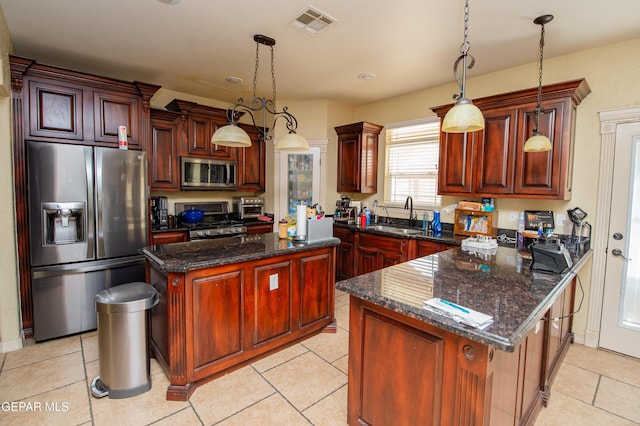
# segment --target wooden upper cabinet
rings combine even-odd
[[[140,101],[139,96],[123,94],[117,94],[98,91],[94,91],[93,96],[94,116],[95,120],[94,125],[94,140],[97,142],[107,142],[118,146],[118,134],[119,126],[126,126],[127,130],[127,138],[129,147],[137,149],[141,149],[141,139],[139,117],[138,113],[140,105]]]
[[[63,139],[84,140],[83,125],[83,92],[81,88],[48,83],[40,81],[29,81],[29,122],[29,135],[33,137],[58,138]]]
[[[377,193],[378,145],[378,138],[383,126],[366,122],[360,122],[346,125],[335,127],[338,138],[338,165],[337,192]]]
[[[264,192],[266,187],[266,143],[260,140],[259,133],[256,127],[240,125],[249,134],[252,143],[250,147],[242,148],[237,148],[237,191],[246,192]]]
[[[446,195],[509,198],[529,198],[567,200],[571,198],[571,180],[573,172],[573,133],[577,105],[591,92],[585,78],[543,87],[542,102],[543,113],[540,117],[539,130],[552,141],[552,152],[525,153],[523,149],[525,141],[531,136],[534,128],[533,110],[537,104],[537,88],[503,94],[474,100],[474,104],[481,109],[485,118],[485,129],[470,134],[451,134],[441,133],[438,184],[439,194]],[[431,108],[441,119],[453,105],[447,105]]]
[[[215,158],[229,160],[236,160],[236,148],[220,146],[211,143],[211,137],[218,128],[228,124],[227,111],[219,108],[205,106],[192,102],[175,99],[166,106],[166,110],[177,112],[181,114],[185,117],[187,124],[186,140],[182,143],[181,156]]]
[[[180,164],[179,151],[181,127],[181,118],[179,114],[160,110],[151,110],[151,139],[149,149],[149,170],[150,178],[149,183],[152,190],[176,191],[180,190]]]

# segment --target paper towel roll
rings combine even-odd
[[[296,212],[296,236],[301,237],[306,236],[307,232],[306,231],[307,226],[306,205],[298,205]]]

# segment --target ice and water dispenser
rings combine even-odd
[[[85,225],[87,221],[85,220],[86,208],[85,203],[81,202],[59,203],[51,202],[53,203],[42,203],[43,233],[43,243],[46,245],[52,245],[71,244],[85,241],[86,232]]]

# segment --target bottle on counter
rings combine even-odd
[[[296,225],[296,213],[295,209],[291,209],[287,218],[287,222],[288,226],[287,231],[287,238],[289,239],[293,239],[296,235],[297,226]]]
[[[286,215],[285,218],[281,219],[279,222],[278,230],[280,239],[287,239],[288,237],[288,221]]]
[[[433,214],[433,218],[431,226],[432,227],[432,231],[434,235],[440,234],[442,231],[442,224],[440,220],[440,211],[434,211]]]
[[[371,212],[368,207],[368,205],[365,205],[364,209],[364,213],[366,218],[366,226],[369,226],[371,223]]]

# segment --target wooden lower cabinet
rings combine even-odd
[[[195,387],[319,332],[336,332],[334,313],[335,272],[334,267],[335,247],[330,247],[283,255],[270,258],[179,273],[164,273],[154,263],[148,262],[147,272],[149,281],[161,294],[160,303],[151,310],[151,346],[156,357],[169,376],[170,383],[166,396],[168,400],[188,400]]]
[[[251,235],[254,234],[270,233],[273,232],[273,223],[268,223],[264,222],[266,223],[260,223],[247,225],[247,234]]]
[[[375,234],[354,231],[348,228],[333,226],[333,236],[341,240],[336,256],[336,281],[342,280],[420,257],[426,256],[453,248],[458,246],[428,240],[383,236]]]
[[[533,424],[548,394],[545,383],[549,377],[548,363],[560,365],[566,350],[549,353],[550,328],[547,321],[540,319],[536,325],[512,352],[501,351],[352,296],[350,300],[348,390],[348,425],[363,425],[409,424],[414,425],[480,425]]]
[[[188,235],[186,231],[169,231],[165,232],[155,233],[151,235],[151,244],[154,245],[166,244],[180,242],[184,242],[188,241]]]
[[[340,244],[336,256],[336,280],[342,280],[350,278],[357,275],[356,269],[355,248],[355,232],[348,229],[336,227],[334,225],[333,236],[340,239]]]

